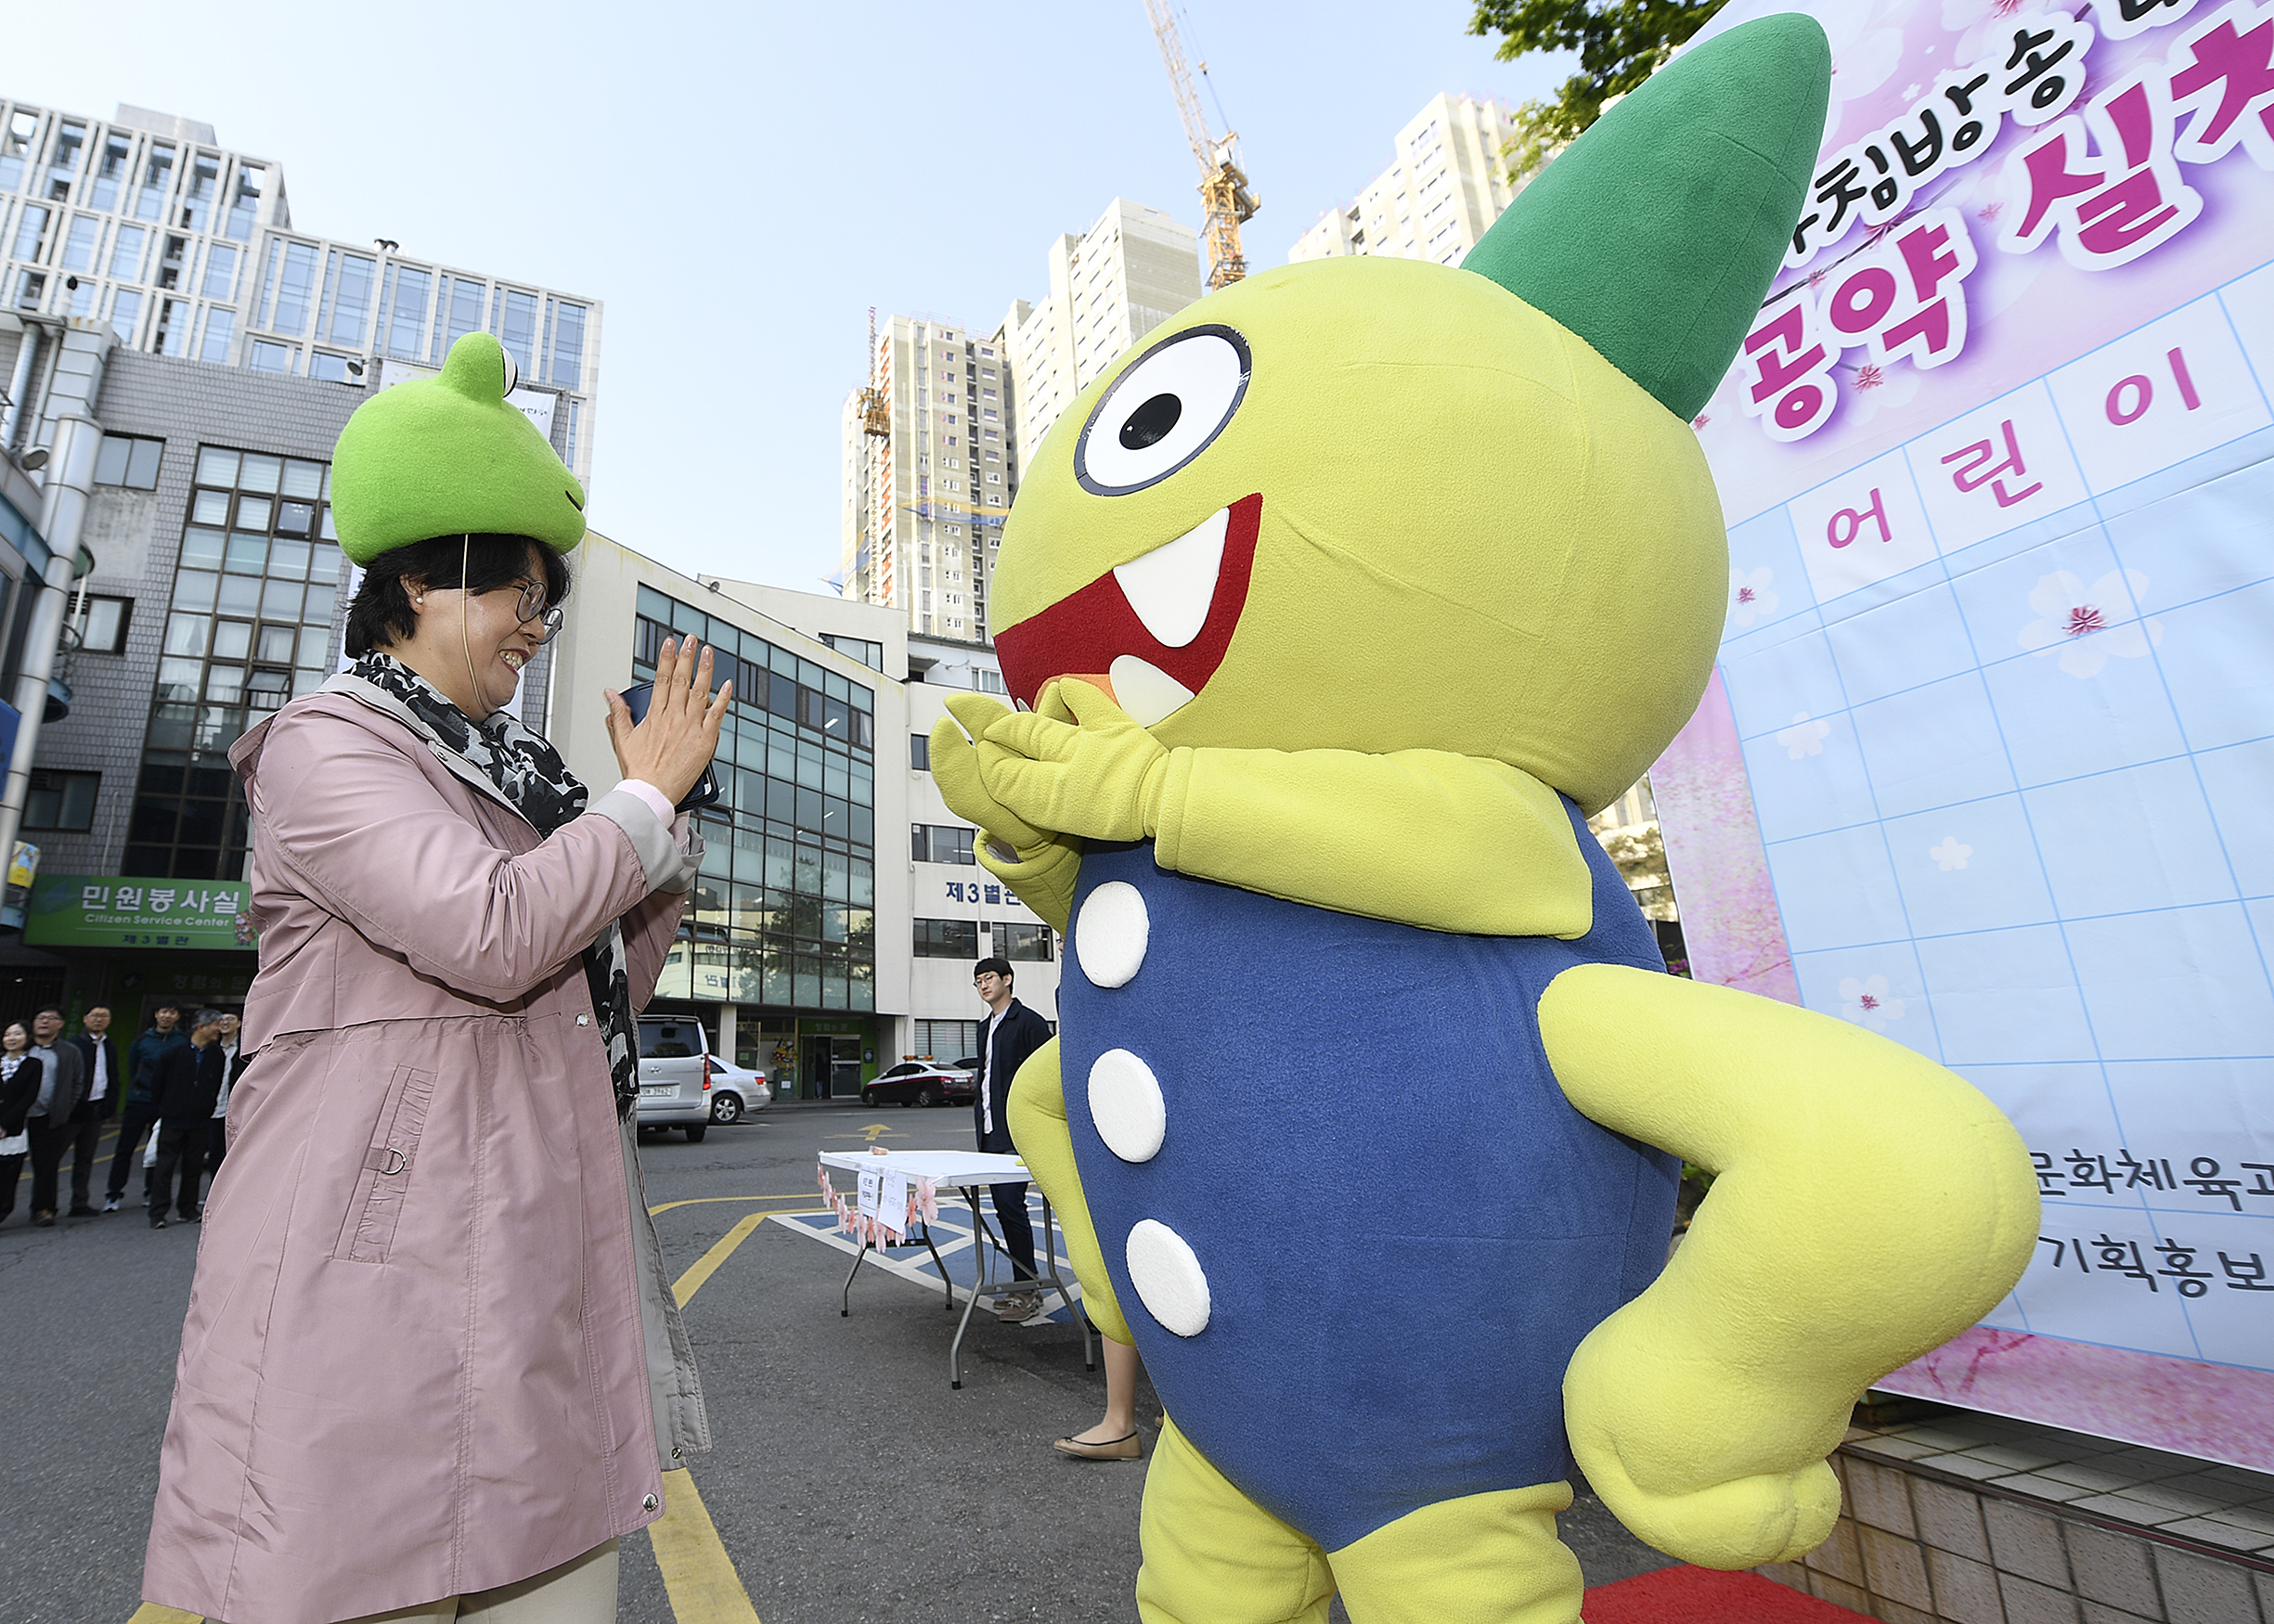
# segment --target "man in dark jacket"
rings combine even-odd
[[[166,1228],[176,1171],[179,1175],[179,1212],[186,1220],[196,1221],[200,1216],[199,1198],[206,1136],[224,1079],[226,1065],[218,1041],[222,1014],[213,1009],[200,1009],[193,1019],[187,1043],[168,1048],[159,1059],[154,1084],[157,1113],[162,1121],[157,1159],[151,1177],[150,1227]]]
[[[71,1119],[72,1161],[69,1217],[92,1217],[97,1213],[91,1203],[92,1180],[103,1126],[117,1110],[124,1084],[118,1044],[107,1035],[112,1013],[107,1003],[97,1002],[83,1014],[83,1032],[66,1040],[78,1054],[86,1089]]]
[[[990,1011],[980,1043],[982,1065],[975,1104],[977,1148],[984,1153],[1016,1154],[1007,1117],[1008,1099],[1019,1067],[1053,1037],[1048,1022],[1014,999],[1013,968],[1005,959],[992,956],[975,966],[975,986]],[[1004,1245],[1019,1281],[1036,1279],[1032,1226],[1027,1209],[1026,1183],[991,1186]],[[1006,1321],[1024,1321],[1040,1309],[1040,1296],[1032,1291],[1016,1291],[999,1299],[996,1311]]]
[[[179,1010],[173,1002],[165,1002],[153,1011],[153,1025],[135,1039],[127,1056],[125,1101],[115,1152],[107,1180],[106,1201],[101,1210],[106,1213],[119,1210],[131,1168],[141,1149],[143,1138],[158,1121],[154,1087],[158,1062],[169,1049],[188,1044],[187,1035],[178,1028]],[[145,1179],[146,1205],[152,1180]]]
[[[62,1156],[74,1140],[73,1116],[85,1095],[87,1082],[77,1053],[60,1039],[65,1022],[60,1007],[51,1005],[40,1010],[32,1021],[31,1055],[42,1062],[42,1090],[32,1107],[27,1122],[32,1174],[32,1222],[39,1226],[53,1227],[57,1221],[58,1171]]]

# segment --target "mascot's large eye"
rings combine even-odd
[[[1187,464],[1212,442],[1237,410],[1248,382],[1252,363],[1245,338],[1230,327],[1212,324],[1176,334],[1153,348],[1119,376],[1093,410],[1075,448],[1075,470],[1082,488],[1102,496],[1128,494],[1156,483]]]

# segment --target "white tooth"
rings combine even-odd
[[[1228,506],[1183,535],[1117,568],[1114,574],[1125,597],[1149,632],[1166,648],[1182,648],[1192,642],[1205,624],[1216,589],[1229,522]]]
[[[1114,660],[1107,674],[1118,706],[1143,728],[1155,725],[1193,699],[1195,693],[1156,666],[1135,655],[1121,655]]]

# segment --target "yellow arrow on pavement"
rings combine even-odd
[[[883,1123],[874,1123],[864,1126],[858,1132],[825,1136],[829,1139],[860,1139],[872,1145],[880,1137],[905,1137],[898,1131]]]

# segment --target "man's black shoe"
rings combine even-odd
[[[150,1227],[154,1229],[162,1229],[167,1227],[167,1219],[162,1217],[153,1217],[149,1221]]]
[[[88,1205],[74,1205],[68,1210],[67,1216],[74,1218],[88,1218],[99,1216],[97,1209]]]

